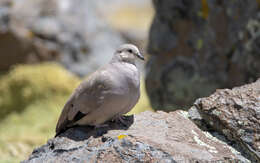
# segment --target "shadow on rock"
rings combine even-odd
[[[109,121],[104,124],[104,127],[100,127],[96,128],[93,126],[74,126],[68,129],[64,132],[57,136],[58,137],[65,137],[71,139],[75,141],[80,141],[85,140],[92,136],[95,138],[100,137],[107,133],[110,130],[127,130],[134,122],[134,116],[132,115],[128,116],[123,116],[123,117],[125,124],[118,122]]]
[[[132,117],[125,117],[128,125],[124,126],[118,123],[112,122],[107,123],[109,127],[95,129],[92,127],[77,127],[71,128],[54,139],[49,139],[45,145],[35,149],[28,159],[22,162],[23,163],[53,162],[57,163],[86,162],[172,162],[242,162],[248,163],[250,162],[237,151],[226,143],[218,139],[206,132],[201,131],[187,116],[188,116],[187,112],[181,111],[177,111],[168,113],[164,112],[153,112],[147,111],[134,116],[134,122]]]

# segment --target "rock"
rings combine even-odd
[[[153,22],[150,28],[148,51],[150,55],[146,68],[147,71],[146,82],[147,91],[153,108],[158,109],[164,109],[167,111],[174,110],[179,108],[188,109],[197,98],[207,96],[214,92],[217,88],[230,88],[250,82],[255,81],[260,75],[259,34],[260,28],[260,23],[259,1],[228,1],[220,0],[214,1],[204,0],[198,1],[176,0],[153,0],[154,7],[156,11]]]
[[[94,0],[84,1],[86,0],[77,0],[72,2],[68,0],[21,0],[17,1],[14,1],[8,5],[0,5],[0,22],[4,22],[0,27],[2,30],[0,33],[0,42],[2,42],[0,49],[1,56],[0,57],[0,70],[5,70],[15,63],[27,63],[44,61],[49,60],[53,60],[58,61],[71,71],[83,76],[95,70],[109,61],[113,54],[116,47],[122,44],[123,40],[120,34],[111,29],[102,18],[98,14]],[[7,58],[9,59],[7,63]]]
[[[21,40],[20,40],[10,32],[10,12],[11,12],[10,8],[13,4],[9,1],[5,0],[1,0],[0,3],[0,54],[1,52],[0,59],[0,71],[7,70],[12,65],[18,63],[26,63],[28,60],[30,53],[29,55],[29,50],[31,47],[25,43],[21,42]]]
[[[28,160],[22,162],[24,163],[51,162],[207,162],[211,161],[226,162],[250,162],[242,156],[231,147],[213,137],[208,132],[203,132],[193,123],[187,118],[187,112],[181,111],[177,111],[169,113],[161,112],[153,112],[147,111],[138,115],[125,117],[128,124],[127,126],[123,126],[114,122],[109,122],[109,127],[94,129],[90,127],[76,127],[68,129],[66,132],[52,139],[48,140],[47,144],[35,149]]]
[[[210,129],[218,132],[226,136],[227,139],[233,143],[236,148],[244,154],[249,159],[253,162],[260,162],[260,80],[258,80],[254,83],[231,89],[225,89],[217,90],[215,93],[208,97],[199,99],[194,103],[194,106],[190,112],[191,119],[195,119],[195,123],[201,121],[198,125],[202,124],[202,122],[206,123],[210,128]],[[200,115],[194,114],[195,111]],[[203,127],[205,130],[205,125]]]
[[[32,63],[50,60],[55,60],[55,56],[50,54],[40,55],[34,51],[36,50],[34,45],[29,38],[33,35],[27,29],[27,31],[21,26],[21,33],[20,34],[15,32],[13,28],[20,28],[20,27],[15,27],[16,21],[17,20],[13,20],[13,15],[12,17],[14,5],[15,7],[18,2],[16,1],[12,1],[12,2],[4,0],[1,0],[0,3],[0,54],[1,52],[0,59],[0,69],[1,71],[5,71],[9,69],[12,65],[22,63]],[[24,37],[20,36],[23,31]],[[32,8],[30,11],[33,12]],[[24,20],[19,20],[22,21]]]

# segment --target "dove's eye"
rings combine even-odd
[[[130,49],[128,49],[128,52],[130,53],[134,52]]]

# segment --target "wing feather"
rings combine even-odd
[[[107,74],[104,69],[99,71],[94,73],[90,76],[89,77],[87,81],[82,82],[74,92],[65,105],[60,116],[60,117],[56,126],[56,135],[57,135],[63,131],[67,129],[66,128],[71,126],[77,121],[86,115],[93,110],[97,108],[103,104],[105,99],[107,99],[104,97],[108,95],[106,93],[111,87],[111,83],[110,78]],[[81,116],[76,116],[79,115]]]

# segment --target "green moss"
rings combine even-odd
[[[198,39],[197,42],[196,49],[199,50],[203,47],[203,39]]]
[[[70,94],[70,93],[75,87],[79,83],[79,79],[69,73],[59,65],[51,63],[43,63],[45,64],[31,65],[20,65],[13,68],[8,74],[4,75],[0,78],[0,118],[4,117],[8,114],[14,111],[18,112],[23,111],[26,107],[28,105],[33,101],[39,100],[48,99],[52,98],[53,96]]]

